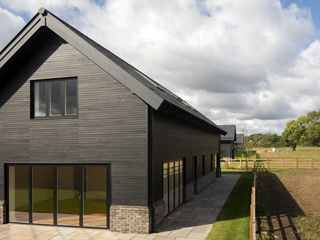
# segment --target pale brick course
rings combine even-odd
[[[128,233],[132,233],[149,234],[151,231],[151,212],[148,207],[144,206],[130,206],[112,205],[110,208],[110,230],[115,232]]]

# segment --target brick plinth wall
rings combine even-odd
[[[110,230],[115,232],[128,233],[132,233],[149,234],[151,231],[151,212],[148,207],[144,206],[129,206],[115,205],[111,205],[110,210]]]
[[[216,173],[213,171],[208,174],[198,179],[197,178],[196,185],[196,194],[198,194],[200,193],[209,185],[216,179]]]
[[[184,202],[186,202],[186,203],[190,201],[194,196],[194,182],[189,183],[188,185],[184,186]]]
[[[166,206],[165,206],[166,204],[164,200],[162,199],[160,200],[156,202],[155,201],[154,207],[155,205],[155,227],[158,227],[163,221],[166,215]]]
[[[6,216],[5,201],[1,200],[0,201],[0,225],[4,224],[5,222]]]

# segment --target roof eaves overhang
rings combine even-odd
[[[201,119],[186,111],[170,103],[171,102],[164,101],[162,105],[160,106],[159,110],[170,116],[197,126],[201,128],[203,128],[214,133],[224,135],[228,133],[217,126],[213,123],[208,121],[208,120]]]

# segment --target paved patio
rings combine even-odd
[[[218,178],[200,194],[195,196],[189,203],[184,204],[167,216],[163,223],[156,229],[158,233],[146,234],[125,234],[114,232],[108,230],[81,228],[77,228],[48,226],[13,224],[7,224],[0,226],[0,240],[11,239],[9,240],[21,239],[25,240],[32,239],[39,239],[43,240],[48,239],[56,240],[67,239],[121,239],[144,240],[148,239],[163,240],[204,240],[207,236],[213,224],[216,220],[224,204],[240,176],[239,174],[223,174],[221,178]]]

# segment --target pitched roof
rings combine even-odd
[[[45,36],[46,31],[51,30],[111,75],[149,105],[156,110],[160,110],[171,116],[219,134],[226,134],[226,132],[220,128],[214,123],[183,100],[173,93],[132,66],[103,47],[68,24],[44,8],[40,8],[39,11],[29,22],[0,53],[0,85],[1,83],[1,78],[5,80],[6,70],[17,62],[22,54],[26,55],[25,53],[33,43]]]
[[[219,125],[219,127],[227,132],[228,133],[224,136],[221,136],[221,141],[233,141],[231,140],[235,141],[236,139],[236,125]]]
[[[244,134],[236,134],[236,142],[234,142],[238,144],[242,143],[243,137],[244,139]]]

